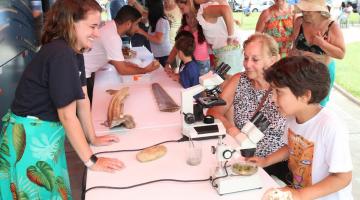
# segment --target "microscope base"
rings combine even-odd
[[[232,193],[245,191],[257,189],[261,189],[263,187],[262,180],[258,172],[254,174],[249,176],[230,175],[224,178],[220,178],[215,181],[215,184],[217,184],[217,188],[215,188],[217,191],[219,195],[227,194]]]

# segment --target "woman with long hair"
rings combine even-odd
[[[92,47],[92,42],[99,34],[98,27],[100,23],[100,16],[101,8],[95,0],[62,0],[55,3],[47,13],[42,39],[42,47],[26,68],[18,85],[10,111],[2,118],[3,126],[0,136],[0,199],[72,199],[68,172],[66,162],[64,143],[66,135],[79,157],[90,170],[113,172],[123,167],[122,162],[116,159],[95,156],[89,146],[88,141],[93,145],[107,145],[120,140],[114,135],[96,136],[93,126],[90,111],[90,104],[87,94],[84,61],[82,53]]]
[[[200,74],[202,75],[206,73],[210,70],[210,60],[208,50],[208,45],[205,39],[202,28],[197,20],[194,12],[192,12],[190,2],[191,4],[192,0],[177,0],[176,2],[181,11],[183,15],[180,28],[179,29],[179,33],[182,31],[188,31],[192,33],[194,37],[195,41],[194,59],[198,64],[200,68]],[[174,63],[177,52],[177,48],[173,47],[168,58],[167,63],[165,67],[166,71],[170,69],[170,65]]]

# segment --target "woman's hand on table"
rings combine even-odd
[[[113,143],[119,142],[120,141],[118,137],[116,135],[110,134],[109,135],[97,136],[91,141],[92,145],[97,146],[102,146],[109,145]]]
[[[122,161],[119,160],[115,158],[112,158],[98,157],[98,159],[95,164],[90,167],[91,170],[98,171],[103,171],[111,173],[114,173],[116,170],[120,170],[124,168],[125,166]]]

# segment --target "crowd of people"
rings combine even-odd
[[[128,0],[127,5],[113,1],[111,12],[112,19],[100,27],[100,14],[102,9],[95,0],[63,0],[55,3],[46,14],[41,40],[41,48],[24,72],[16,90],[16,94],[10,110],[2,119],[3,125],[0,136],[0,170],[8,179],[0,178],[0,199],[11,199],[29,184],[21,184],[20,180],[34,183],[31,190],[37,194],[26,194],[46,199],[57,197],[72,198],[64,150],[64,140],[66,136],[83,162],[89,169],[110,172],[123,169],[125,164],[115,158],[96,157],[88,145],[108,145],[120,139],[113,135],[96,136],[91,116],[91,102],[94,72],[109,64],[121,75],[150,73],[162,66],[166,73],[185,88],[199,84],[199,77],[224,62],[231,67],[222,86],[221,98],[225,100],[226,105],[210,108],[206,113],[221,120],[229,136],[236,139],[246,136],[241,131],[243,125],[260,111],[270,123],[257,147],[254,157],[248,159],[286,183],[285,191],[290,191],[294,199],[351,199],[351,175],[352,167],[348,139],[344,132],[346,128],[326,106],[331,88],[334,82],[335,64],[333,58],[342,59],[345,54],[344,38],[337,22],[332,20],[325,0],[302,0],[294,6],[287,5],[286,0],[275,0],[275,4],[262,12],[256,26],[256,32],[248,38],[242,38],[235,27],[231,9],[226,0],[150,0],[144,4],[135,0]],[[133,44],[149,45],[155,60],[144,68],[126,61],[122,52],[124,36],[132,37]],[[45,169],[50,172],[47,177],[52,184],[44,186],[36,176],[36,169]],[[51,153],[45,154],[37,153],[38,144],[53,144],[47,147]],[[136,40],[134,35],[142,36]]]

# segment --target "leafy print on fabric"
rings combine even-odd
[[[61,177],[57,177],[56,182],[58,187],[58,191],[63,200],[67,200],[69,199],[68,197],[70,193],[66,186],[66,185],[63,178]]]
[[[36,167],[32,165],[27,168],[27,175],[30,180],[31,181],[36,184],[44,188],[49,191],[53,191],[55,184],[55,178],[53,170],[49,164],[43,161],[39,161],[36,163]]]
[[[21,176],[19,179],[18,184],[19,185],[21,186],[21,190],[25,192],[28,195],[29,199],[34,200],[40,200],[39,194],[35,189],[35,187],[33,187],[33,183],[28,180],[25,176]]]
[[[14,200],[29,200],[29,199],[26,193],[22,191],[17,191],[17,188],[15,184],[13,183],[10,184],[10,189],[12,193],[13,197]]]
[[[38,158],[40,160],[53,160],[57,163],[58,158],[61,154],[62,150],[62,148],[60,148],[64,142],[64,137],[61,136],[63,135],[57,134],[56,135],[56,131],[52,136],[48,137],[50,136],[46,134],[40,134],[38,138],[33,138],[32,141],[32,146],[31,150],[33,153],[34,157]]]
[[[16,162],[18,162],[21,158],[23,155],[25,149],[26,143],[26,138],[24,126],[21,124],[14,124],[13,129],[13,143],[16,154]]]
[[[8,140],[6,136],[7,135],[4,135],[2,141],[2,143],[0,145],[0,178],[1,180],[3,178],[8,179],[9,175],[7,174],[9,174],[10,162],[9,164],[8,159],[5,158],[5,154],[8,158],[9,154],[10,156],[9,151]]]

